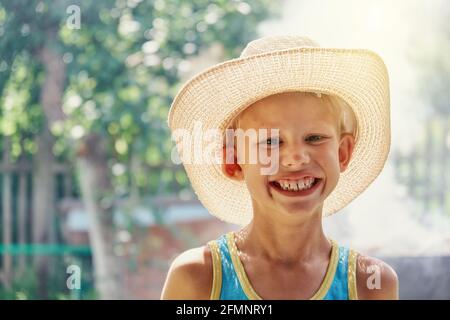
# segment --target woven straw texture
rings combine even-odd
[[[342,173],[335,189],[324,202],[323,215],[328,216],[340,210],[366,189],[380,173],[386,161],[390,146],[390,98],[388,73],[383,60],[374,52],[363,49],[322,48],[309,38],[297,36],[275,36],[257,39],[248,44],[239,58],[226,61],[204,71],[187,81],[177,94],[171,106],[168,118],[168,125],[172,131],[183,128],[192,133],[196,121],[201,122],[203,131],[210,129],[225,130],[230,121],[246,107],[263,98],[276,93],[291,91],[307,91],[335,95],[346,101],[353,109],[357,122],[356,142],[352,158],[346,171]],[[250,195],[245,183],[231,180],[222,173],[220,163],[192,163],[183,163],[193,188],[199,199],[210,213],[222,220],[239,225],[244,225],[250,222],[253,214]],[[221,155],[223,141],[221,135],[216,135],[213,139],[214,151]],[[193,160],[198,149],[182,149],[178,143],[178,153],[183,157],[188,153]],[[202,146],[204,151],[211,144],[211,140],[203,139]]]

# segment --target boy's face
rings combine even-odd
[[[330,112],[330,108],[325,101],[313,96],[306,96],[296,93],[283,93],[265,98],[248,107],[241,115],[238,127],[244,130],[253,129],[268,129],[268,139],[258,139],[255,143],[269,154],[273,153],[274,148],[278,148],[278,170],[268,175],[260,174],[265,166],[260,161],[249,163],[249,154],[256,146],[247,140],[244,147],[237,145],[237,153],[245,153],[246,163],[223,164],[223,169],[226,175],[235,180],[244,180],[251,195],[255,213],[260,212],[271,216],[278,215],[284,218],[317,214],[322,212],[323,202],[337,185],[340,173],[347,168],[354,146],[354,137],[350,134],[340,134],[336,113]],[[270,129],[279,129],[277,136],[270,135]],[[308,188],[310,180],[315,182],[312,187]],[[294,191],[304,187],[310,190]],[[290,189],[284,191],[282,187]],[[312,176],[315,180],[307,178]]]

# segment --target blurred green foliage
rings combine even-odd
[[[115,178],[114,183],[118,190],[126,191],[130,184],[135,184],[143,193],[170,192],[174,183],[189,186],[184,170],[152,172],[151,168],[170,164],[170,154],[172,147],[166,122],[169,107],[180,85],[180,70],[186,66],[187,60],[198,55],[200,51],[217,42],[224,44],[224,58],[236,57],[246,43],[256,36],[256,27],[259,22],[276,13],[275,3],[268,0],[230,1],[217,0],[213,1],[199,0],[191,2],[178,0],[162,1],[119,0],[115,1],[57,1],[1,0],[0,8],[0,136],[12,136],[13,156],[17,158],[22,154],[33,154],[36,150],[33,137],[44,125],[42,109],[39,104],[39,90],[45,74],[38,58],[39,49],[46,46],[57,51],[65,63],[66,79],[62,109],[67,118],[52,125],[51,131],[58,139],[53,149],[56,156],[62,159],[73,159],[76,143],[91,131],[106,137],[108,144],[110,167]],[[68,22],[72,13],[66,9],[72,4],[80,8],[80,29],[73,29]],[[132,157],[136,165],[131,169]]]
[[[65,254],[48,259],[52,272],[47,280],[47,299],[56,300],[90,300],[97,299],[98,295],[94,287],[92,268],[92,263],[88,257]],[[10,290],[0,286],[0,299],[5,300],[33,300],[41,298],[38,288],[38,278],[37,274],[33,268],[26,268],[22,271],[17,273],[13,280]],[[69,290],[65,284],[69,275],[65,271],[70,264],[77,264],[81,269],[80,289],[75,289]]]

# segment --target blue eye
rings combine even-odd
[[[308,137],[307,140],[309,141],[316,142],[321,140],[322,136],[318,135],[312,135]]]
[[[278,145],[280,143],[279,138],[269,138],[259,143],[264,144],[269,146]]]

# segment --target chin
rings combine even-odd
[[[322,212],[323,203],[322,205],[316,205],[301,203],[294,203],[290,205],[283,205],[282,211],[291,216],[310,216],[314,215],[318,212]]]

